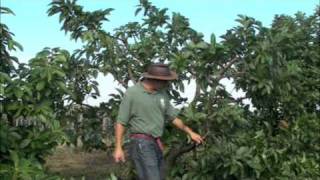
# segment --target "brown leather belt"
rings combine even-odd
[[[164,148],[164,147],[160,138],[161,137],[158,137],[156,138],[150,135],[146,134],[138,133],[134,133],[136,134],[130,134],[130,138],[144,139],[146,140],[155,141],[160,149],[161,149],[162,152]]]

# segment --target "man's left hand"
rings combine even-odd
[[[188,135],[190,135],[191,139],[197,143],[198,144],[200,144],[204,142],[204,139],[198,134],[194,132],[192,132]]]

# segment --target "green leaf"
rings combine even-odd
[[[60,54],[56,56],[56,61],[59,63],[63,63],[67,61],[66,57],[62,54]]]
[[[98,76],[99,71],[97,70],[93,70],[93,72],[92,73],[94,78],[96,79]],[[96,82],[96,81],[95,80],[95,82]],[[98,84],[98,83],[97,82],[97,84]]]
[[[110,179],[111,180],[117,180],[118,178],[112,173],[111,172]]]
[[[39,58],[47,58],[50,54],[50,50],[49,52],[48,48],[45,48],[45,49],[38,53],[37,53],[36,57]]]
[[[41,82],[38,82],[36,86],[36,90],[40,91],[44,89],[45,85],[45,82],[43,81],[39,81]]]
[[[231,167],[230,172],[231,175],[235,175],[238,170],[238,165],[237,167],[234,163]]]
[[[19,104],[15,102],[14,103],[10,103],[7,107],[7,110],[15,110],[19,108]]]
[[[90,42],[94,40],[94,35],[92,31],[88,31],[84,32],[81,38],[83,42],[85,41],[89,41]]]
[[[13,41],[13,45],[16,47],[21,51],[23,51],[23,49],[22,45],[15,41]]]
[[[1,72],[0,73],[0,81],[2,84],[5,80],[6,81],[10,82],[11,80],[11,79],[8,74]]]
[[[39,114],[38,117],[41,123],[42,122],[46,124],[50,123],[49,122],[47,118],[42,114]]]
[[[17,98],[21,98],[23,95],[23,91],[20,89],[16,89],[15,92],[15,94]]]
[[[19,159],[17,151],[15,151],[9,150],[10,154],[10,157],[12,161],[13,161],[15,166],[17,166],[19,163]]]
[[[124,92],[120,89],[119,88],[115,88],[122,98],[124,96]]]
[[[142,9],[143,8],[137,8],[135,12],[135,16],[139,15],[138,14]]]
[[[214,33],[211,34],[211,39],[210,40],[212,48],[214,48],[215,50],[216,46],[216,37]]]
[[[32,139],[24,139],[20,144],[20,148],[22,148],[22,149],[26,147],[30,144],[31,140]]]
[[[47,72],[47,82],[49,82],[50,83],[52,79],[52,76],[51,69],[48,69]]]
[[[193,55],[192,51],[185,51],[183,52],[182,53],[182,57],[187,59],[191,57]]]
[[[190,42],[188,45],[188,47],[192,49],[196,48],[196,44],[194,42]]]
[[[208,48],[208,44],[207,43],[202,41],[203,42],[201,42],[197,44],[196,43],[196,47],[200,49],[204,49]]]
[[[188,176],[189,178],[188,174],[184,174],[182,177],[182,180],[188,180]]]
[[[24,88],[26,93],[27,92],[29,96],[32,96],[32,91],[29,87],[25,86]]]
[[[53,73],[54,74],[55,74],[61,77],[65,77],[67,75],[62,71],[58,70],[54,70]]]
[[[9,40],[8,43],[8,49],[10,50],[14,50],[14,41],[13,40]]]
[[[16,112],[14,115],[14,117],[19,117],[20,116],[23,109],[23,107],[20,107]]]
[[[100,93],[98,87],[99,86],[93,85],[90,86],[96,91],[94,92],[98,95],[100,95]]]
[[[22,138],[20,134],[18,132],[14,131],[12,131],[11,133],[10,131],[10,136],[15,138],[19,140],[20,139]]]
[[[13,11],[10,9],[6,7],[0,7],[0,14],[10,14],[15,15]]]
[[[248,153],[249,152],[249,148],[247,147],[242,147],[244,146],[240,147],[236,152],[236,155],[239,157],[241,157]]]

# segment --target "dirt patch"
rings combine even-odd
[[[84,177],[88,180],[93,179],[105,179],[112,173],[119,177],[123,177],[120,179],[131,179],[127,177],[129,177],[132,172],[130,163],[118,164],[114,163],[111,150],[105,151],[96,150],[91,152],[85,152],[76,148],[64,147],[60,147],[56,149],[55,153],[47,158],[45,166],[49,173],[58,175],[66,178],[71,177]]]

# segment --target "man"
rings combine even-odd
[[[125,161],[124,152],[122,148],[122,141],[125,127],[128,127],[130,131],[130,136],[129,155],[133,162],[140,180],[157,180],[164,179],[164,163],[160,138],[163,133],[165,122],[172,122],[175,126],[188,134],[192,140],[199,144],[203,142],[203,138],[187,126],[177,117],[178,113],[177,110],[172,107],[165,89],[168,84],[168,81],[177,79],[176,73],[170,70],[168,66],[164,64],[153,64],[148,67],[147,72],[143,73],[143,80],[127,90],[121,103],[115,129],[116,147],[113,155],[116,162]]]

